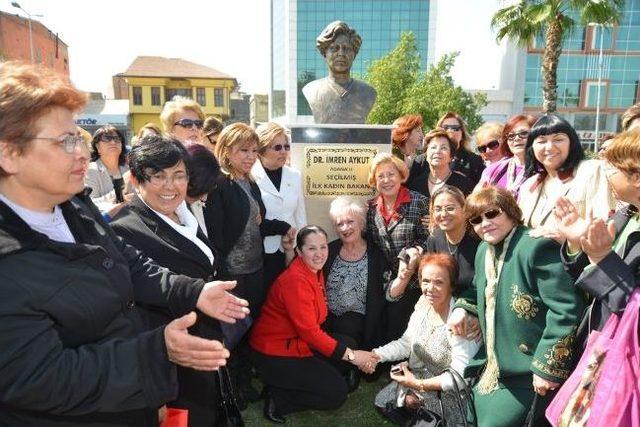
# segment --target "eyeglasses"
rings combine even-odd
[[[174,123],[174,126],[178,125],[184,128],[193,129],[194,125],[196,129],[202,129],[204,122],[201,120],[182,119]]]
[[[485,212],[477,216],[473,217],[468,220],[471,225],[479,225],[482,221],[484,216],[485,219],[490,220],[494,219],[500,215],[503,211],[499,208],[495,208],[497,209],[492,209]]]
[[[283,149],[286,151],[290,151],[291,147],[290,148],[290,144],[277,144],[272,147],[271,147],[274,151],[279,152],[283,150]]]
[[[438,214],[439,213],[445,212],[449,214],[453,214],[457,211],[458,207],[453,205],[447,205],[443,207],[439,206],[435,206],[434,209],[434,213]]]
[[[120,142],[121,140],[119,136],[118,135],[102,134],[100,137],[100,141],[105,142]]]
[[[65,153],[69,154],[73,154],[78,146],[82,147],[84,144],[84,138],[79,135],[73,135],[69,134],[62,138],[63,139],[48,137],[37,137],[31,138],[37,140],[45,140],[54,141],[60,144],[64,148]]]
[[[522,131],[510,133],[507,135],[507,139],[511,141],[518,139],[525,139],[529,136],[529,131],[523,130]]]
[[[497,140],[493,140],[488,143],[482,146],[478,146],[477,148],[480,153],[484,153],[488,150],[486,149],[494,150],[498,148],[500,144],[501,143]]]
[[[446,131],[455,131],[453,132],[461,131],[462,127],[459,125],[443,125],[442,128]]]
[[[153,186],[160,187],[172,183],[176,185],[186,185],[189,180],[188,174],[181,172],[179,172],[171,176],[166,175],[165,173],[160,172],[148,176],[148,180]]]

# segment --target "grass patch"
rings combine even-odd
[[[390,380],[384,374],[377,381],[369,382],[362,380],[357,390],[350,394],[342,407],[338,409],[329,411],[308,411],[286,415],[286,426],[321,426],[325,427],[334,426],[370,426],[393,425],[378,414],[374,406],[374,397]],[[250,405],[242,414],[247,426],[276,426],[263,418],[263,400]],[[257,389],[261,390],[262,386],[261,382],[256,382]]]

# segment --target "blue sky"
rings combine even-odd
[[[67,0],[18,0],[30,14],[43,14],[44,18],[38,18],[69,45],[71,76],[76,85],[82,90],[106,92],[111,85],[111,75],[124,71],[137,55],[152,55],[179,57],[209,66],[235,76],[239,81],[243,90],[249,93],[264,93],[268,92],[269,72],[269,0]],[[436,42],[436,59],[444,53],[456,50],[462,52],[453,72],[456,83],[471,89],[497,87],[499,76],[499,50],[489,29],[490,16],[498,7],[498,0],[439,0]],[[23,13],[11,6],[11,0],[0,0],[0,10],[13,13]]]

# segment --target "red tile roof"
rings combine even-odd
[[[161,77],[184,78],[203,78],[234,79],[236,78],[212,68],[178,58],[168,58],[156,56],[138,56],[129,67],[122,75],[130,77]]]

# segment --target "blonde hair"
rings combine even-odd
[[[285,139],[289,141],[285,128],[278,124],[274,122],[268,122],[263,124],[262,124],[256,129],[256,133],[259,139],[258,144],[258,152],[261,156],[265,152],[269,145],[273,142],[275,138],[281,135],[284,135]]]
[[[350,196],[339,196],[331,202],[329,210],[329,215],[335,226],[336,219],[346,213],[353,214],[359,220],[363,230],[366,224],[366,220],[367,208],[363,202]]]
[[[376,169],[377,171],[378,167],[384,164],[392,164],[396,168],[399,173],[401,177],[401,182],[405,183],[408,178],[409,172],[408,168],[404,162],[390,153],[378,153],[373,159],[371,165],[369,169],[368,178],[368,183],[372,188],[376,188],[377,184]]]
[[[478,141],[483,141],[490,136],[495,136],[498,141],[502,144],[502,133],[504,128],[503,124],[496,122],[487,122],[482,125],[477,129],[475,135],[476,145]]]
[[[613,166],[626,173],[640,173],[640,129],[635,128],[621,133],[612,139],[606,150],[603,154],[604,159]]]
[[[258,144],[259,140],[258,136],[254,130],[249,126],[241,122],[237,122],[225,127],[220,134],[214,149],[214,154],[218,161],[222,172],[234,179],[241,175],[234,169],[229,160],[229,154],[233,147],[252,144],[253,143]]]
[[[160,119],[165,132],[170,133],[173,128],[175,121],[177,115],[184,111],[191,111],[198,115],[199,119],[203,121],[205,120],[205,115],[200,105],[192,99],[180,96],[174,96],[171,101],[166,102],[160,115]]]

